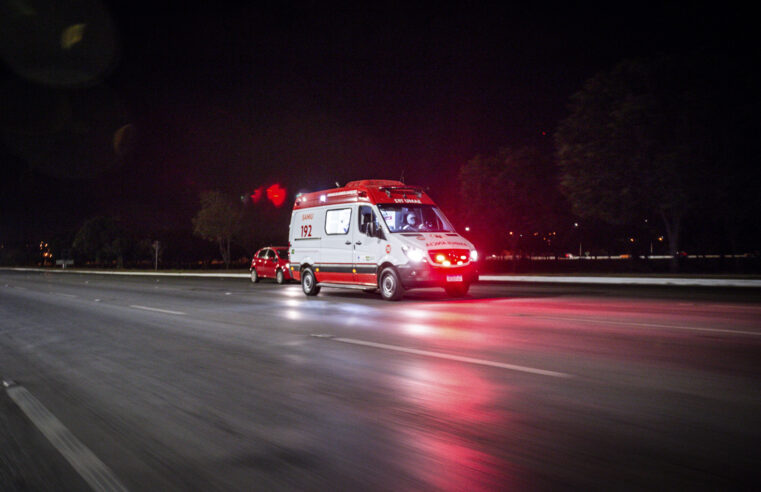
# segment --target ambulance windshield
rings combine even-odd
[[[406,205],[388,204],[379,204],[378,207],[385,222],[391,233],[404,232],[454,232],[454,230],[442,212],[434,206],[430,205],[410,204]]]

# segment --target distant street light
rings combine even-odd
[[[579,255],[578,255],[581,259],[582,253],[582,247],[581,234],[579,231]],[[579,224],[578,222],[574,222],[574,228],[579,229]]]

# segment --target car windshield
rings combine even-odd
[[[383,204],[385,205],[377,205],[390,232],[394,233],[401,232],[454,232],[454,230],[442,212],[436,207],[432,205],[401,205]]]
[[[283,260],[287,260],[289,258],[288,249],[277,249],[276,251],[279,258]]]

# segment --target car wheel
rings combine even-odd
[[[464,282],[462,283],[451,284],[445,286],[445,290],[447,294],[451,297],[462,297],[466,295],[469,289],[469,283]]]
[[[277,284],[283,284],[285,280],[284,278],[284,274],[282,270],[278,269],[276,273],[276,280]]]
[[[382,271],[380,279],[380,291],[383,299],[390,301],[396,301],[400,300],[404,293],[404,289],[394,268],[388,267]]]
[[[308,267],[302,270],[301,277],[302,288],[304,292],[307,296],[314,296],[318,294],[320,290],[320,287],[318,287],[315,277],[311,269]]]
[[[259,282],[259,278],[258,274],[255,269],[252,269],[251,272],[251,280],[253,283],[257,283]]]

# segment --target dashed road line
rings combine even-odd
[[[60,296],[70,298],[78,298],[78,296],[73,294],[64,293],[58,292],[54,292],[54,294]]]
[[[314,334],[313,337],[333,340],[338,342],[369,347],[429,357],[498,368],[508,370],[559,378],[574,378],[571,374],[512,364],[488,360],[455,355],[412,348],[348,338],[333,337],[323,334]]]
[[[184,312],[170,310],[138,305],[130,305],[130,307],[137,309],[163,313],[167,314],[180,315],[186,315],[186,313]]]
[[[107,466],[66,428],[46,407],[25,388],[10,381],[2,381],[8,395],[39,430],[94,490],[100,492],[127,491],[127,489]]]
[[[625,321],[602,319],[553,316],[539,316],[527,315],[525,316],[537,319],[563,321],[586,323],[605,324],[625,326],[635,326],[647,328],[668,329],[687,331],[715,333],[751,336],[761,336],[761,332],[703,327],[695,327],[655,323],[647,323],[631,321]]]

